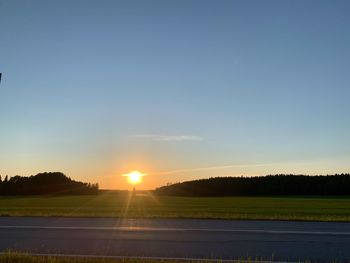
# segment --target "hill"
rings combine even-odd
[[[36,175],[27,177],[21,176],[15,176],[8,179],[7,175],[3,180],[0,179],[0,195],[37,195],[56,194],[60,195],[71,194],[98,194],[98,185],[96,184],[85,183],[72,180],[64,174],[59,172],[52,172],[50,173],[40,173]]]
[[[154,193],[158,195],[181,196],[262,196],[285,195],[350,195],[350,174],[339,174],[323,176],[289,175],[280,174],[278,175],[273,175],[253,177],[220,177],[205,179],[184,182],[165,186],[155,189]]]

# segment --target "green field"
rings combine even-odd
[[[273,220],[293,220],[336,221],[350,221],[350,197],[344,197],[232,197],[203,198],[181,197],[160,197],[149,194],[145,194],[132,197],[125,193],[111,192],[106,192],[98,195],[84,196],[4,196],[0,197],[0,216],[75,216],[98,217],[118,217],[141,218],[201,218],[224,219],[250,219]]]
[[[106,258],[89,258],[77,257],[55,256],[35,256],[27,254],[13,252],[9,251],[11,252],[0,253],[0,263],[56,263],[220,263],[224,261],[218,260],[186,260],[178,259],[180,260],[164,259],[157,259],[135,258],[120,258],[116,259]],[[233,261],[236,263],[252,263],[267,262],[256,259],[247,258],[245,259],[239,259]]]

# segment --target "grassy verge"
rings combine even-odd
[[[13,252],[8,252],[0,254],[0,263],[218,263],[227,262],[229,261],[211,260],[185,260],[157,259],[133,258],[120,258],[116,259],[100,258],[88,258],[76,257],[54,256],[39,256]],[[263,261],[249,259],[245,260],[240,260],[231,261],[237,263],[243,262],[245,263],[254,262],[258,263]]]
[[[94,196],[22,196],[0,197],[0,216],[73,216],[96,217],[117,217],[140,218],[209,218],[213,219],[276,220],[295,220],[318,221],[339,221],[350,222],[350,197],[344,197],[231,197],[209,198],[174,197],[158,197],[151,194],[131,197],[126,194],[113,192],[108,192]]]

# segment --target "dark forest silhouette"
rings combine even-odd
[[[4,179],[0,177],[0,195],[38,195],[55,194],[59,195],[78,194],[98,194],[98,184],[94,184],[86,183],[75,181],[71,179],[64,174],[59,172],[52,172],[50,173],[40,173],[36,175],[27,177],[21,176],[15,176],[10,178],[9,179],[7,175]]]
[[[285,195],[350,195],[350,174],[341,174],[322,176],[290,175],[278,174],[280,175],[273,175],[254,177],[220,177],[205,179],[173,184],[157,188],[154,192],[159,195],[180,196],[262,196]]]

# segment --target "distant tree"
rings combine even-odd
[[[188,196],[256,196],[279,195],[350,195],[350,174],[341,174],[322,176],[290,175],[279,174],[273,175],[253,177],[219,177],[178,183],[157,188],[154,192],[159,195]]]
[[[71,179],[62,173],[58,172],[54,172],[52,173],[41,173],[34,176],[24,177],[18,175],[10,178],[9,180],[7,175],[3,181],[0,186],[0,195],[21,195],[44,194],[54,194],[58,195],[67,194],[98,194],[98,185],[94,184],[86,183],[75,181]]]

